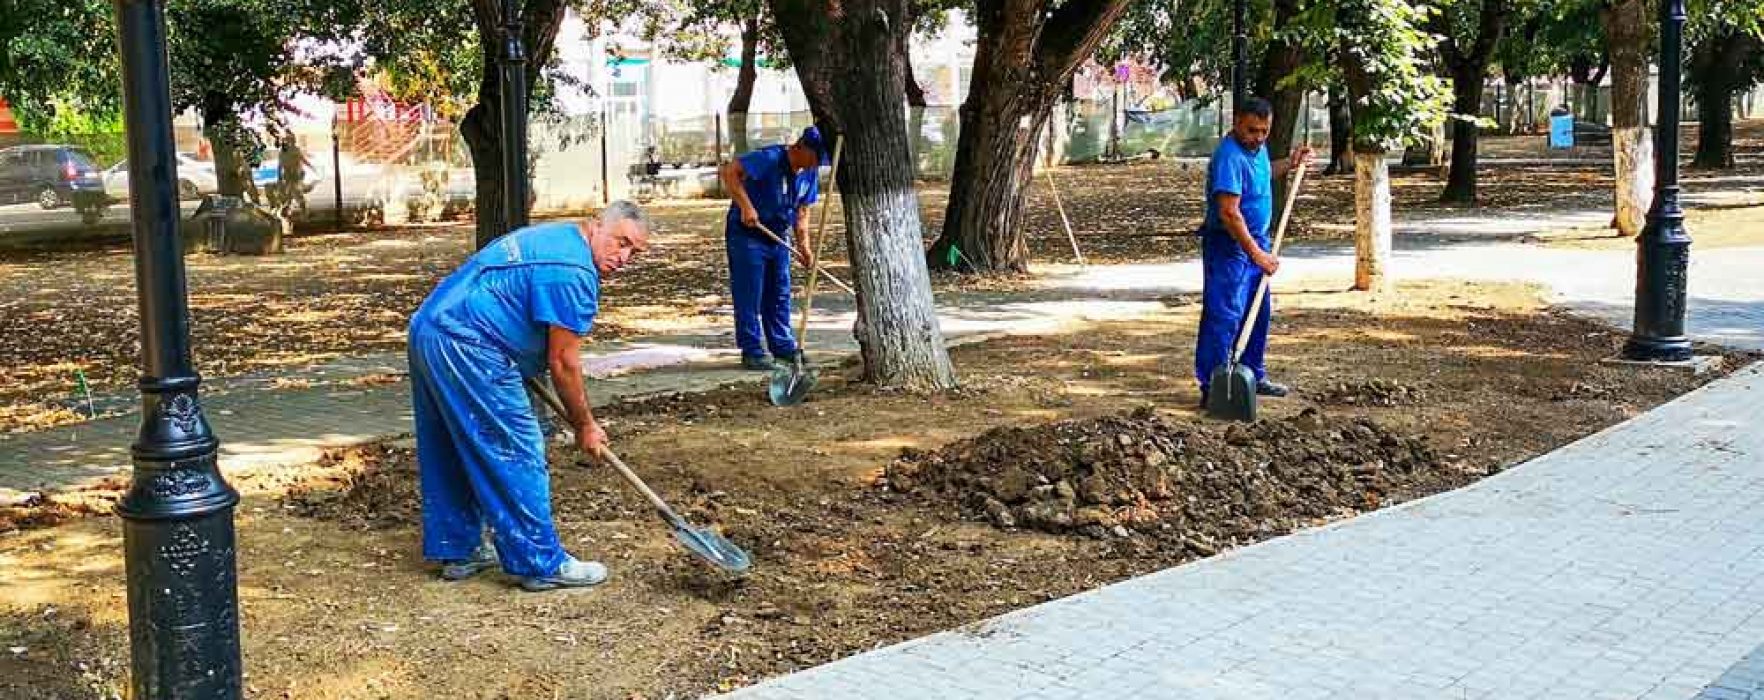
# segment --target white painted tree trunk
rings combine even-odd
[[[1616,207],[1615,226],[1624,237],[1638,236],[1645,225],[1646,215],[1651,205],[1654,186],[1654,171],[1652,133],[1650,129],[1643,127],[1624,127],[1613,129],[1616,184]]]
[[[1651,52],[1648,0],[1616,0],[1607,4],[1600,14],[1607,36],[1611,66],[1612,114],[1616,209],[1612,225],[1623,236],[1634,237],[1640,234],[1652,199],[1654,176],[1652,133],[1648,126],[1649,71]]]
[[[859,341],[867,379],[883,386],[937,391],[957,386],[937,317],[924,252],[916,232],[920,229],[915,190],[905,186],[862,195],[854,193],[843,197],[854,278],[858,293],[858,322],[853,332]]]
[[[1384,153],[1354,152],[1355,163],[1356,265],[1354,289],[1381,293],[1389,291],[1391,285],[1387,268],[1392,250],[1393,228],[1389,172]]]

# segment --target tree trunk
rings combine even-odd
[[[1295,81],[1288,81],[1306,61],[1306,55],[1302,45],[1282,40],[1271,41],[1254,80],[1254,92],[1270,101],[1274,116],[1267,142],[1270,158],[1279,159],[1291,152],[1305,92],[1304,87]],[[1296,0],[1276,0],[1273,30],[1277,34],[1285,30],[1290,20],[1298,11]]]
[[[202,114],[204,133],[211,146],[217,185],[217,193],[224,196],[245,197],[248,185],[252,185],[251,170],[244,161],[243,146],[244,129],[234,111],[233,105],[226,95],[209,91],[203,95]],[[251,187],[252,193],[251,200],[256,201],[255,187]]]
[[[1051,111],[1045,129],[1046,141],[1040,153],[1044,167],[1056,167],[1064,163],[1070,142],[1073,103],[1063,98]]]
[[[858,318],[854,333],[860,346],[866,380],[888,387],[928,390],[951,389],[957,384],[939,325],[921,241],[921,225],[912,169],[907,164],[904,67],[895,48],[899,33],[911,32],[905,0],[770,0],[770,4],[817,120],[846,139],[839,184],[856,289]]]
[[[966,272],[1020,272],[1028,270],[1028,249],[1022,224],[1026,187],[1032,174],[1039,133],[1081,61],[1089,59],[1127,5],[1126,0],[1072,0],[1052,10],[1040,5],[1032,11],[1005,7],[997,0],[981,0],[974,16],[978,34],[970,91],[960,110],[961,127],[944,226],[928,257],[933,266]],[[1118,104],[1111,118],[1111,132],[1118,121]]]
[[[1292,151],[1300,119],[1306,87],[1296,81],[1288,81],[1304,63],[1306,55],[1301,45],[1283,40],[1273,40],[1263,55],[1263,59],[1255,78],[1254,89],[1256,93],[1266,97],[1272,105],[1274,117],[1267,143],[1269,157],[1276,160],[1287,157]],[[1297,0],[1276,0],[1273,30],[1277,36],[1286,29],[1291,18],[1298,13]],[[1283,179],[1274,183],[1274,204],[1273,221],[1279,221],[1285,208],[1287,180]]]
[[[1392,251],[1393,229],[1389,172],[1384,152],[1357,152],[1353,155],[1356,162],[1355,198],[1356,216],[1355,242],[1356,250],[1355,290],[1383,293],[1390,290],[1391,283],[1387,266]]]
[[[1329,92],[1328,102],[1330,139],[1330,163],[1325,171],[1326,175],[1344,174],[1351,173],[1354,167],[1351,149],[1352,126],[1350,109],[1344,90],[1332,87]]]
[[[737,82],[727,106],[732,152],[736,157],[749,151],[746,125],[755,83],[757,79],[757,51],[760,35],[758,18],[750,18],[744,23],[741,35],[741,64],[738,69]]]
[[[1518,133],[1519,115],[1524,107],[1519,99],[1520,83],[1509,78],[1504,83],[1504,90],[1502,98],[1502,108],[1499,117],[1499,129],[1501,134],[1513,135]]]
[[[1032,175],[1037,132],[1048,119],[1051,105],[1027,117],[1030,128],[1024,128],[1024,118],[1012,106],[971,110],[965,103],[961,111],[961,130],[943,233],[931,250],[930,258],[937,267],[967,272],[1027,272],[1028,250],[1022,227],[1025,194]]]
[[[1452,153],[1447,185],[1440,199],[1444,202],[1474,205],[1476,201],[1479,128],[1476,122],[1481,107],[1486,65],[1473,63],[1454,71],[1453,83],[1454,95],[1454,115],[1450,121],[1452,132]]]
[[[1355,168],[1355,228],[1356,267],[1354,289],[1375,292],[1389,291],[1388,268],[1394,230],[1391,209],[1391,188],[1384,144],[1377,133],[1362,133],[1357,126],[1352,140]],[[1357,59],[1350,56],[1343,63],[1343,75],[1350,103],[1361,103],[1379,87],[1378,78]]]
[[[1718,86],[1709,86],[1698,90],[1696,99],[1699,116],[1698,145],[1693,165],[1700,168],[1726,169],[1734,167],[1735,163],[1732,145],[1733,133],[1733,92]]]
[[[1733,145],[1733,99],[1736,92],[1749,86],[1751,82],[1746,70],[1752,52],[1764,50],[1758,41],[1732,27],[1724,27],[1717,36],[1706,38],[1692,48],[1688,69],[1687,85],[1695,96],[1699,117],[1698,144],[1693,165],[1703,168],[1730,168],[1734,166]]]
[[[500,89],[493,75],[486,78],[479,91],[479,102],[468,110],[459,127],[473,164],[475,187],[475,248],[481,248],[504,234],[503,179],[500,109],[495,106],[499,103]]]
[[[483,64],[478,91],[478,102],[468,110],[459,127],[473,162],[475,186],[475,245],[480,248],[504,234],[502,221],[504,217],[500,100],[500,58],[503,44],[501,5],[495,2],[472,2]],[[540,71],[550,60],[557,33],[566,12],[562,0],[527,0],[522,10],[528,93],[530,99]],[[532,199],[520,205],[530,208]]]
[[[1444,124],[1434,126],[1427,134],[1421,137],[1412,145],[1406,146],[1401,161],[1402,165],[1408,167],[1438,167],[1444,164]]]
[[[1613,145],[1615,165],[1616,206],[1613,225],[1624,237],[1635,237],[1641,232],[1652,200],[1654,180],[1652,132],[1648,127],[1647,99],[1649,84],[1650,38],[1647,0],[1615,0],[1601,15],[1610,48],[1612,71]]]

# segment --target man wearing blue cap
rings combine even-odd
[[[769,146],[747,153],[720,168],[721,182],[731,198],[725,229],[737,339],[744,369],[769,370],[774,366],[770,357],[783,362],[794,361],[799,350],[790,325],[791,303],[791,247],[805,265],[814,265],[806,240],[807,208],[818,200],[818,166],[829,163],[829,153],[818,129],[810,125],[794,144]],[[782,245],[759,228],[761,224],[783,241]]]

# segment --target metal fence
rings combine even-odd
[[[714,167],[745,149],[791,142],[813,119],[808,111],[666,118],[648,115],[634,103],[609,99],[597,115],[536,118],[530,131],[536,212],[551,213],[590,209],[610,199],[721,196]],[[430,118],[428,110],[406,110],[385,118],[369,114],[339,124],[310,123],[292,130],[308,166],[304,191],[287,204],[294,217],[322,227],[337,221],[359,224],[399,224],[463,219],[471,215],[476,186],[470,151],[455,124]],[[1205,157],[1231,123],[1228,99],[1189,100],[1163,110],[1126,108],[1112,100],[1079,100],[1058,106],[1041,143],[1043,164],[1096,162],[1158,153],[1162,157]],[[1483,116],[1526,132],[1546,124],[1550,108],[1567,102],[1581,114],[1608,112],[1608,89],[1593,93],[1543,81],[1515,90],[1492,83],[1484,102]],[[953,170],[960,123],[957,107],[935,106],[909,111],[910,156],[921,179],[946,180]],[[127,231],[127,189],[121,133],[48,139],[24,134],[0,134],[0,148],[24,143],[62,143],[87,151],[102,170],[105,189],[116,200],[95,226]],[[94,227],[70,207],[43,209],[34,199],[0,200],[0,235],[12,239],[31,232],[75,231]],[[174,129],[179,151],[190,159],[179,167],[192,196],[213,193],[212,155],[199,129],[186,123]],[[1297,138],[1321,149],[1329,143],[1329,119],[1324,94],[1306,96]],[[251,154],[256,198],[270,204],[266,186],[279,180],[279,152],[272,146]],[[1764,100],[1764,88],[1738,96],[1735,111],[1744,119]],[[186,201],[186,214],[194,210],[199,196]]]

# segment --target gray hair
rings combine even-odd
[[[646,233],[651,229],[651,223],[649,217],[638,205],[628,200],[616,200],[607,205],[600,213],[600,223],[605,228],[610,229],[619,222],[625,220],[635,221]]]

